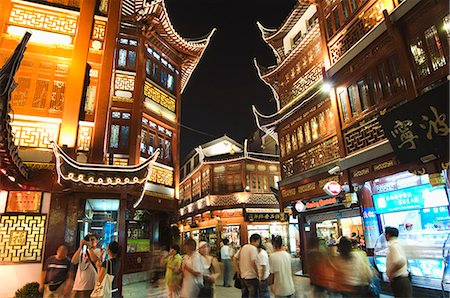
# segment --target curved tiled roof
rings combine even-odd
[[[167,44],[174,50],[178,52],[177,55],[181,60],[181,93],[184,90],[190,77],[198,64],[204,52],[208,45],[210,40],[216,29],[214,29],[205,37],[198,39],[189,39],[181,37],[174,28],[171,22],[165,5],[164,0],[124,0],[122,6],[122,19],[124,23],[132,26],[137,24],[141,26],[143,32],[149,41],[154,43],[166,45]]]
[[[14,79],[15,74],[18,69],[31,34],[27,32],[11,56],[0,70],[0,168],[1,174],[11,177],[12,181],[17,181],[17,179],[28,179],[30,170],[23,162],[19,156],[18,149],[15,145],[14,141],[14,137],[10,123],[12,122],[9,113],[11,111],[10,100],[10,95],[17,85]]]

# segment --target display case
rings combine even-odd
[[[211,228],[200,229],[200,241],[205,241],[208,243],[209,243],[210,250],[210,254],[214,256],[218,255],[217,254],[217,241],[216,228],[214,227],[209,227]]]
[[[151,234],[150,224],[145,221],[135,220],[127,221],[127,253],[142,252],[150,252],[151,250],[150,244]]]
[[[230,243],[231,245],[232,243],[234,247],[240,247],[240,225],[228,225],[223,227],[221,235],[221,239],[228,239]]]
[[[412,276],[412,284],[415,286],[440,290],[443,286],[446,259],[448,254],[446,253],[447,239],[449,235],[449,230],[437,231],[420,230],[403,232],[399,236],[399,242],[403,248],[408,259],[408,268]],[[375,263],[379,271],[383,273],[383,277],[387,282],[386,271],[386,254],[388,250],[388,245],[383,233],[377,240],[374,251],[375,257]]]

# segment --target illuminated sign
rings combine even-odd
[[[286,221],[288,220],[288,216],[286,213],[282,212],[283,213],[245,213],[245,220],[250,222],[265,221]]]
[[[39,213],[41,205],[42,194],[41,192],[25,191],[10,191],[8,195],[8,199],[6,212],[11,212],[11,213],[15,212],[28,213]]]
[[[312,209],[314,209],[330,205],[336,204],[337,202],[336,197],[333,197],[329,198],[321,199],[314,201],[310,201],[305,204],[307,210]]]
[[[323,189],[325,192],[326,193],[331,196],[337,196],[342,190],[342,186],[338,183],[334,181],[329,181],[331,182],[327,182],[324,186]]]
[[[444,186],[437,187],[433,187],[429,184],[419,186],[383,193],[373,195],[373,199],[377,214],[401,211],[422,209],[443,206],[448,206],[449,204],[446,192]]]

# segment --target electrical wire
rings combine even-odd
[[[191,131],[201,134],[209,136],[215,138],[219,137],[218,136],[202,131],[192,128],[183,124],[179,123],[180,126]]]

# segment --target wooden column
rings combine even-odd
[[[81,2],[80,15],[78,21],[73,51],[72,58],[67,79],[66,98],[64,104],[61,127],[60,136],[58,142],[60,146],[66,145],[70,148],[74,148],[76,145],[78,128],[79,114],[83,91],[85,74],[88,54],[89,52],[91,32],[93,24],[96,0],[84,0]]]
[[[176,115],[175,132],[172,138],[172,154],[174,169],[174,180],[175,194],[175,198],[179,198],[179,186],[181,181],[180,174],[180,162],[181,164],[180,150],[181,126],[180,128],[181,110],[181,67],[178,67],[179,74],[176,77],[176,109],[175,111]],[[177,61],[180,66],[183,61]]]
[[[106,29],[101,71],[99,77],[99,82],[96,97],[95,115],[94,120],[95,124],[92,137],[92,141],[89,156],[89,161],[96,163],[103,163],[106,152],[105,151],[107,144],[106,140],[108,133],[107,122],[109,118],[109,108],[110,102],[111,84],[113,72],[114,58],[117,37],[119,29],[121,8],[121,0],[109,1],[108,18]]]
[[[10,14],[11,0],[4,0],[0,1],[0,34],[3,34],[6,22],[8,19]]]
[[[144,84],[146,77],[146,71],[145,38],[141,35],[139,38],[137,53],[136,76],[133,94],[134,94],[132,112],[131,121],[130,136],[129,159],[129,164],[134,165],[139,164],[140,160],[141,129],[142,127],[142,119],[144,96]]]
[[[123,275],[125,267],[126,251],[127,250],[126,245],[127,230],[126,229],[126,222],[127,200],[127,193],[123,191],[120,195],[120,204],[118,218],[118,243],[121,248],[120,269],[118,277],[117,275],[118,281],[118,285],[120,297],[122,297],[123,279]]]

